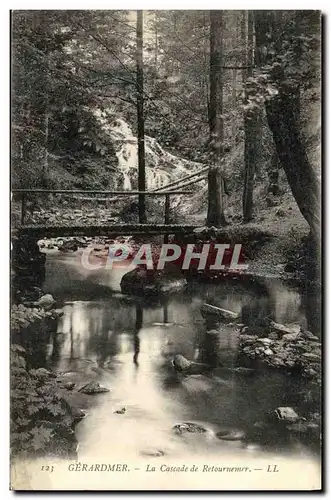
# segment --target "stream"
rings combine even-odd
[[[252,373],[236,373],[238,331],[234,325],[223,325],[215,335],[206,335],[206,327],[200,313],[201,303],[208,302],[242,314],[246,325],[258,316],[264,317],[270,315],[279,323],[299,323],[306,328],[306,313],[300,293],[280,282],[270,284],[268,291],[236,282],[212,284],[191,283],[186,292],[151,302],[141,297],[131,297],[120,294],[120,279],[127,269],[89,271],[82,268],[76,254],[63,254],[56,252],[47,255],[44,290],[53,295],[64,308],[64,314],[59,320],[57,330],[46,347],[46,353],[37,356],[36,363],[66,374],[78,384],[93,380],[110,389],[108,393],[89,396],[88,416],[76,426],[76,434],[79,444],[78,458],[82,461],[87,457],[142,456],[160,455],[178,459],[188,456],[222,456],[240,449],[240,453],[262,457],[271,453],[284,457],[296,455],[318,461],[318,443],[305,439],[299,434],[291,434],[273,424],[261,430],[259,424],[266,414],[280,406],[302,407],[307,382],[262,368]],[[211,375],[176,376],[171,361],[176,353],[190,359],[218,365]],[[209,432],[200,434],[176,435],[171,428],[180,422],[197,422]],[[245,441],[226,441],[215,438],[215,433],[222,428],[238,429],[250,437]],[[124,413],[114,413],[125,409]]]

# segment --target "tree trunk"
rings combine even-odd
[[[217,227],[225,225],[225,220],[224,215],[222,209],[222,177],[220,169],[216,166],[212,166],[209,170],[208,175],[208,204],[207,225]]]
[[[233,119],[232,128],[232,142],[235,147],[236,144],[237,134],[238,130],[237,125],[237,121],[235,115],[235,111],[237,107],[237,69],[233,67],[232,72],[232,98],[233,116],[232,121]],[[241,35],[240,30],[241,24],[241,11],[233,11],[235,27],[234,33],[232,35],[234,38],[233,45],[237,48],[241,41]]]
[[[137,13],[137,31],[136,35],[137,43],[137,52],[136,56],[137,62],[137,78],[136,82],[137,96],[137,111],[138,133],[138,191],[145,191],[145,148],[144,125],[144,78],[143,55],[143,11],[139,10]],[[146,223],[145,199],[145,195],[139,194],[139,223]]]
[[[271,161],[271,164],[268,171],[269,184],[268,187],[268,193],[275,195],[275,196],[279,194],[279,167],[280,169],[278,154],[275,148],[274,148]]]
[[[44,148],[45,150],[44,155],[43,174],[45,178],[46,179],[48,175],[48,148],[49,128],[49,114],[47,110],[46,109],[44,120],[44,131],[45,137],[44,144],[45,144]]]
[[[258,139],[257,129],[258,117],[256,111],[246,111],[244,118],[245,143],[244,152],[244,180],[243,203],[243,221],[248,222],[252,220],[253,216],[253,199],[254,179],[256,163],[257,159],[256,142]],[[248,17],[244,10],[243,17],[243,21],[242,32],[244,40],[245,52],[245,57],[244,66],[248,68],[243,71],[244,82],[245,88],[247,79],[252,76],[253,57],[254,51],[253,24],[253,12],[248,10]],[[245,94],[245,100],[247,103],[247,97]],[[246,25],[247,27],[247,38],[246,35]]]
[[[236,108],[237,98],[237,70],[233,68],[232,73],[232,102],[233,112]],[[233,116],[232,131],[232,142],[234,146],[236,142],[236,135],[237,129],[236,118],[235,120]]]
[[[155,70],[157,74],[158,68],[158,28],[157,23],[158,21],[157,16],[157,12],[155,12],[155,64]]]
[[[318,179],[309,161],[305,147],[300,136],[298,118],[296,107],[296,96],[291,94],[281,94],[271,101],[266,102],[266,108],[268,124],[273,134],[277,152],[282,166],[284,170],[293,195],[297,203],[302,214],[307,221],[312,231],[314,238],[318,242],[320,238],[320,187]]]
[[[223,155],[223,144],[224,140],[223,121],[223,77],[222,73],[223,59],[223,11],[210,11],[210,84],[209,117],[210,141],[213,155],[213,165],[210,170],[208,177],[209,188],[208,191],[208,201],[207,224],[217,226],[226,224],[224,213],[223,199],[224,197],[224,186],[221,162]]]
[[[279,88],[279,94],[271,100],[266,101],[265,105],[268,123],[272,133],[281,165],[284,170],[293,195],[302,214],[308,222],[315,241],[319,247],[320,239],[320,182],[308,158],[306,149],[300,133],[299,113],[300,93],[299,85],[287,87],[286,92]],[[275,22],[274,11],[255,11],[256,35],[256,41],[259,48],[270,47],[275,37]]]

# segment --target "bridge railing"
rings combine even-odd
[[[170,224],[170,216],[171,204],[170,197],[177,195],[192,195],[191,191],[176,190],[166,191],[119,191],[97,190],[79,190],[57,189],[37,189],[12,189],[12,194],[21,194],[21,225],[23,226],[25,222],[25,217],[27,209],[27,201],[29,196],[39,194],[55,194],[78,195],[80,194],[85,195],[102,195],[107,197],[114,196],[123,197],[145,195],[155,197],[165,197],[164,210],[164,225]]]
[[[158,188],[153,191],[155,192],[163,192],[166,190],[180,189],[199,182],[205,179],[208,173],[210,167],[208,166],[186,176],[176,180],[164,186]]]

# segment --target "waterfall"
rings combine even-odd
[[[136,144],[125,141],[123,141],[122,145],[116,152],[116,157],[117,155],[119,169],[123,176],[123,190],[132,190],[132,185],[130,175],[130,170],[134,171],[137,165],[137,148]]]
[[[115,147],[119,170],[122,176],[122,184],[124,190],[132,190],[132,181],[137,180],[138,172],[138,154],[137,139],[133,134],[131,127],[123,119],[118,117],[114,110],[110,108],[102,110],[97,108],[92,111],[100,126],[104,133],[109,136],[113,146]],[[164,150],[154,137],[145,136],[146,186],[147,191],[159,188],[171,182],[195,171],[203,167],[201,163],[191,161],[180,158]]]

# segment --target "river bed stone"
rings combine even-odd
[[[269,328],[265,328],[263,338],[257,335],[248,335],[248,330],[246,327],[242,328],[239,339],[239,352],[251,360],[260,361],[273,368],[295,370],[307,378],[313,378],[319,381],[321,377],[321,343],[316,341],[318,337],[303,329],[298,325],[281,325],[270,321]],[[253,333],[253,328],[250,326],[249,332]]]
[[[78,388],[78,392],[89,395],[103,393],[108,392],[111,390],[104,387],[100,386],[99,382],[91,381],[79,389]]]
[[[201,434],[207,432],[207,429],[198,424],[190,422],[186,422],[178,424],[177,424],[173,427],[173,431],[177,434],[181,435],[187,433]]]

